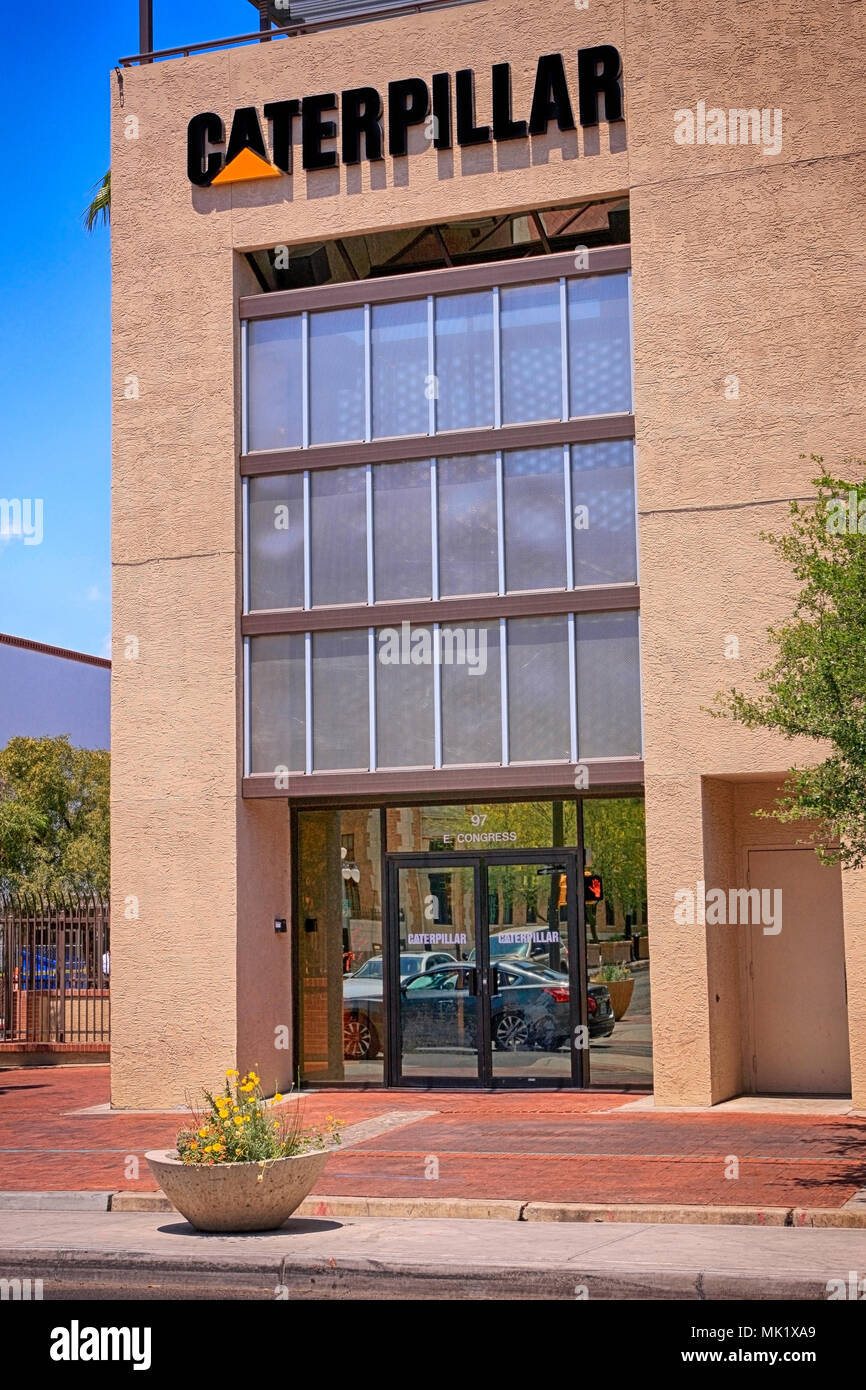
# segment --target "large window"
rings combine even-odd
[[[440,295],[255,321],[250,330],[248,381],[249,449],[259,451],[629,412],[632,400],[628,273],[618,272],[516,285],[466,294]],[[309,378],[308,412],[304,408],[302,383]]]
[[[626,611],[476,622],[351,629],[276,637],[251,637],[252,772],[348,770],[553,761],[641,756],[638,626],[636,612]]]
[[[574,259],[559,257],[525,284],[514,266],[491,268],[489,282],[457,271],[445,282],[429,277],[434,293],[399,296],[399,286],[310,292],[301,311],[248,322],[246,336],[245,454],[247,770],[251,774],[300,773],[555,763],[641,756],[641,716],[636,593],[606,595],[601,589],[637,584],[636,506],[631,409],[630,285],[624,258],[607,259],[596,273],[578,274]]]
[[[475,594],[557,590],[636,581],[636,556],[633,447],[631,439],[371,465],[369,485],[366,466],[313,470],[309,474],[309,518],[305,518],[302,475],[275,475],[251,480],[250,523],[251,608],[305,607],[304,562],[309,549],[312,607]],[[372,589],[367,565],[372,558]]]

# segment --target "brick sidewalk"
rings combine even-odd
[[[332,1113],[350,1125],[399,1111],[406,1123],[334,1154],[316,1190],[333,1196],[508,1198],[538,1201],[760,1206],[840,1207],[866,1184],[866,1120],[843,1116],[736,1113],[665,1114],[625,1109],[635,1097],[621,1093],[554,1093],[352,1092],[307,1092],[303,1102],[305,1120],[312,1122]],[[181,1115],[74,1114],[109,1100],[107,1066],[0,1070],[0,1191],[156,1190],[142,1155],[146,1149],[172,1147]],[[739,1178],[725,1178],[733,1156],[739,1161]],[[139,1158],[139,1178],[130,1176],[132,1156]],[[438,1181],[428,1177],[434,1157],[438,1164]]]

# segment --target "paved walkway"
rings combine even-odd
[[[5,1213],[0,1238],[0,1273],[7,1278],[42,1278],[45,1298],[289,1298],[488,1299],[827,1299],[830,1292],[847,1297],[853,1270],[855,1298],[866,1267],[866,1231],[734,1227],[537,1224],[504,1221],[436,1220],[293,1220],[281,1231],[241,1236],[201,1235],[175,1214]]]
[[[538,1202],[679,1204],[732,1207],[840,1208],[866,1186],[866,1119],[831,1113],[766,1114],[727,1109],[709,1113],[653,1112],[629,1093],[558,1093],[338,1092],[310,1092],[301,1099],[308,1122],[332,1113],[352,1127],[347,1146],[332,1156],[315,1192],[335,1196],[507,1199]],[[143,1159],[145,1149],[172,1147],[180,1114],[80,1113],[108,1103],[108,1067],[0,1070],[0,1191],[151,1191],[157,1188]]]

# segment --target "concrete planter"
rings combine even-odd
[[[146,1152],[145,1157],[165,1196],[197,1230],[215,1232],[237,1232],[273,1230],[282,1226],[309,1193],[323,1170],[330,1151],[321,1150],[265,1162],[222,1163],[209,1166],[182,1163],[174,1150]]]

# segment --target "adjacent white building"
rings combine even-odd
[[[96,749],[108,748],[110,740],[110,660],[0,633],[0,747],[4,747],[13,736],[43,737],[67,734],[74,746]]]

